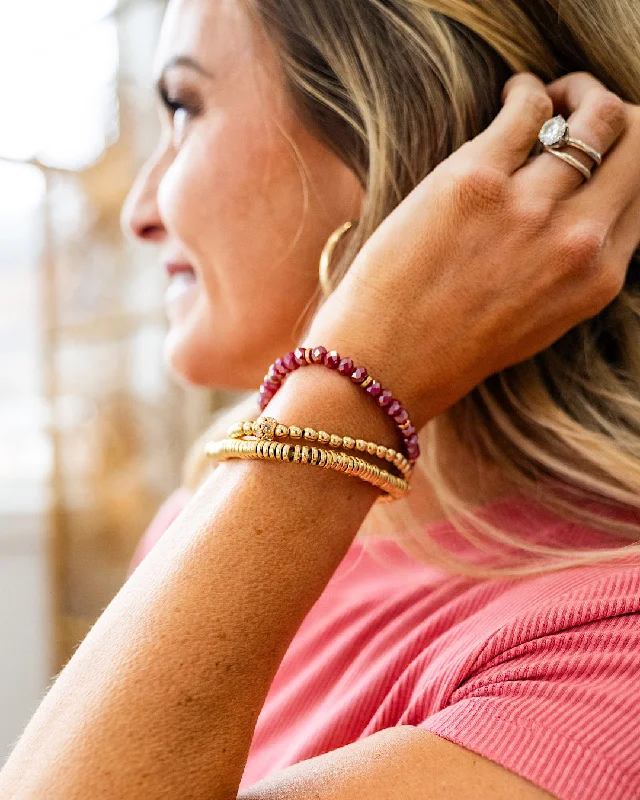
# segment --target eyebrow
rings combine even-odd
[[[189,68],[208,78],[213,78],[213,75],[208,71],[197,61],[191,57],[186,55],[177,55],[167,61],[161,71],[159,77],[156,82],[156,86],[159,92],[163,87],[166,74],[170,69],[177,67],[184,67]]]

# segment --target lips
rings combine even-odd
[[[195,280],[195,273],[194,269],[190,265],[186,263],[174,262],[167,262],[165,265],[166,270],[170,278],[172,278],[177,275],[184,274],[188,274],[192,275]]]

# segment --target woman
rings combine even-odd
[[[0,774],[0,797],[285,799],[640,798],[637,665],[640,657],[638,260],[640,231],[640,11],[629,2],[565,0],[559,13],[543,0],[387,0],[254,0],[171,0],[159,49],[159,89],[165,108],[162,139],[129,199],[123,220],[136,236],[160,244],[170,277],[167,358],[175,373],[196,384],[252,390],[250,398],[223,422],[274,418],[294,441],[292,425],[320,430],[379,444],[385,457],[341,439],[341,448],[376,466],[376,483],[350,475],[297,463],[270,465],[208,447],[219,463],[134,572],[56,680]],[[389,538],[357,539],[385,479],[387,521],[404,508],[419,517],[421,543],[440,546],[421,561]],[[331,232],[343,231],[331,261],[332,292],[317,303],[318,258]],[[567,116],[573,145],[561,139],[559,113]],[[542,126],[547,149],[532,155]],[[255,390],[273,361],[259,404]],[[421,432],[422,457],[410,426]],[[435,569],[436,555],[452,569]]]

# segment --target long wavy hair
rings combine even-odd
[[[533,358],[491,376],[420,432],[423,455],[416,466],[412,496],[389,505],[374,505],[358,536],[403,532],[402,547],[446,571],[475,577],[522,576],[640,554],[640,252],[630,263],[624,288],[612,303]],[[435,167],[461,145],[484,129],[500,110],[503,83],[514,72],[531,71],[547,82],[568,72],[587,71],[628,102],[640,104],[640,6],[636,0],[332,0],[247,0],[251,11],[276,46],[292,101],[307,126],[355,172],[366,192],[367,204],[332,270],[332,288],[340,282],[360,248],[387,215]],[[562,518],[611,534],[606,547],[583,549],[544,545],[487,522],[475,509],[464,486],[454,485],[443,471],[444,431],[453,431],[477,458],[479,486],[487,468],[499,473],[506,486]],[[463,537],[494,560],[476,565],[429,539],[415,505],[423,485],[434,493],[446,516]],[[255,393],[217,418],[202,440],[223,436],[230,421],[258,417]],[[204,474],[201,441],[187,462],[186,483],[195,486]],[[319,288],[316,309],[324,301]]]

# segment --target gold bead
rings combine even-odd
[[[383,445],[379,445],[376,450],[376,455],[377,457],[382,459],[385,457],[387,448]]]
[[[391,448],[387,448],[387,452],[384,456],[385,459],[390,462],[393,461],[396,455],[396,451],[395,450]]]
[[[284,438],[289,436],[289,428],[282,424],[278,424],[275,431],[275,436],[278,438]]]
[[[327,457],[327,453],[328,452],[323,449],[319,449],[319,453],[318,464],[319,467],[324,468],[326,465]]]
[[[273,417],[266,417],[262,417],[257,420],[254,425],[254,432],[257,437],[264,440],[273,440],[275,430],[278,423]]]
[[[289,436],[294,439],[298,439],[302,438],[303,433],[301,428],[297,426],[290,426],[289,429]]]
[[[336,448],[341,446],[342,444],[342,439],[341,437],[334,434],[332,434],[330,438],[330,446]]]
[[[350,437],[347,436],[343,437],[343,446],[347,449],[353,449],[355,445],[355,440]]]
[[[295,445],[294,452],[293,461],[296,463],[300,463],[301,455],[301,446],[299,445]]]
[[[361,439],[357,439],[355,442],[355,448],[359,451],[366,451],[367,446],[367,442],[366,441]]]
[[[372,376],[368,375],[366,379],[361,383],[359,385],[361,388],[366,389],[373,381],[374,380]]]
[[[368,442],[367,445],[367,453],[371,455],[375,455],[377,450],[378,445],[376,443],[372,442]]]
[[[326,432],[321,430],[322,431],[318,431],[318,442],[323,444],[327,444],[329,443],[331,438],[330,436],[331,435]]]
[[[393,461],[394,466],[399,466],[404,460],[404,456],[402,453],[398,452],[395,457]]]
[[[309,441],[317,441],[318,437],[318,432],[312,428],[308,427],[304,429],[303,434],[304,438]]]
[[[253,422],[248,421],[250,422],[245,422],[243,425],[243,431],[244,435],[250,435],[254,433]]]
[[[301,448],[301,459],[302,463],[308,463],[309,447],[305,445],[304,444]]]
[[[283,444],[282,454],[283,460],[289,461],[289,454],[291,450],[292,446],[288,443]]]

